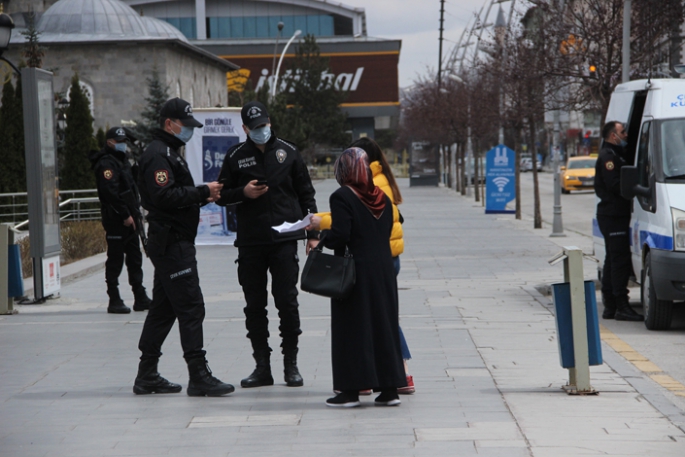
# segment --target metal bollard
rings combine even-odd
[[[9,296],[9,246],[14,244],[14,233],[11,229],[12,225],[4,223],[0,225],[0,315],[15,314],[18,312],[13,308],[14,298]]]
[[[574,246],[566,247],[558,254],[549,260],[550,266],[563,261],[564,271],[564,282],[569,284],[570,294],[571,318],[574,358],[574,366],[569,368],[569,383],[562,388],[569,394],[574,395],[591,395],[599,393],[591,387],[589,370],[590,362],[590,354],[588,342],[588,317],[586,309],[585,290],[585,283],[583,273],[583,254],[581,249]],[[601,348],[599,344],[599,333],[595,310],[595,316],[590,316],[589,320],[595,324],[591,330],[595,346],[600,355],[594,357],[594,364],[601,364]],[[561,326],[557,312],[557,327]],[[562,351],[560,342],[560,357]]]

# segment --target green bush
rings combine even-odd
[[[79,222],[67,222],[61,223],[61,249],[60,264],[65,265],[106,251],[107,247],[106,243],[105,232],[100,221],[81,221]],[[25,278],[33,275],[32,268],[32,259],[30,255],[30,240],[28,236],[19,241],[22,260],[22,271]]]

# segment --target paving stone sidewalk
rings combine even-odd
[[[482,207],[444,188],[408,188],[408,180],[400,180],[405,201],[402,207],[406,244],[399,281],[401,322],[414,358],[409,364],[418,389],[415,395],[402,397],[402,406],[391,408],[373,407],[373,397],[362,397],[363,407],[349,410],[328,409],[323,402],[331,393],[329,306],[325,300],[303,292],[300,297],[303,334],[301,339],[300,366],[306,384],[302,388],[287,388],[283,382],[275,307],[270,307],[275,387],[238,390],[225,398],[191,398],[184,395],[134,396],[131,389],[137,366],[137,344],[145,314],[107,315],[103,271],[95,271],[63,286],[60,297],[44,305],[18,306],[20,314],[0,317],[0,457],[197,456],[505,456],[685,456],[685,416],[658,387],[604,344],[605,365],[591,368],[592,385],[602,393],[594,397],[570,397],[559,389],[568,379],[567,371],[559,367],[555,326],[548,300],[535,290],[536,284],[557,282],[562,278],[561,266],[550,267],[546,260],[559,251],[559,245],[505,216],[484,215]],[[244,327],[243,300],[236,276],[234,247],[202,247],[197,247],[201,282],[207,305],[205,339],[209,362],[216,376],[235,385],[254,368]],[[187,374],[175,328],[166,342],[159,370],[169,379],[187,386]],[[328,196],[337,186],[332,180],[316,182],[320,208],[326,208]],[[145,260],[146,285],[151,286],[152,268]],[[133,295],[127,290],[122,296],[131,304]]]

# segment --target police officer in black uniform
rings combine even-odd
[[[160,110],[160,128],[153,132],[153,140],[140,158],[139,185],[144,209],[149,210],[148,253],[155,268],[152,304],[145,321],[139,343],[142,354],[133,390],[137,394],[181,392],[181,386],[165,379],[158,372],[157,367],[162,345],[174,323],[178,318],[181,342],[190,377],[187,392],[189,396],[220,396],[234,392],[234,387],[212,376],[203,349],[203,322],[205,315],[205,306],[199,282],[194,241],[196,236],[201,206],[218,199],[221,186],[217,181],[196,187],[186,162],[179,151],[192,137],[194,129],[203,126],[194,117],[189,103],[179,98],[167,100]]]
[[[602,318],[630,321],[640,321],[644,318],[632,309],[629,303],[627,286],[632,271],[629,230],[631,214],[631,201],[622,197],[620,191],[620,170],[626,163],[626,141],[627,135],[623,123],[611,121],[605,124],[602,130],[603,143],[595,168],[595,191],[600,200],[597,206],[597,221],[605,242],[606,255],[602,277],[602,296],[604,307]]]
[[[294,387],[304,385],[297,366],[298,337],[301,333],[297,299],[299,271],[297,240],[308,238],[306,252],[318,244],[318,233],[301,231],[279,233],[271,228],[286,222],[298,221],[308,214],[317,212],[314,189],[305,164],[296,147],[273,134],[265,105],[258,102],[249,102],[242,108],[241,116],[248,139],[228,150],[219,178],[222,185],[220,205],[240,203],[236,206],[237,222],[238,278],[244,292],[247,335],[251,342],[257,367],[252,374],[240,382],[242,387],[272,386],[274,382],[271,372],[267,306],[267,270],[271,273],[273,294],[280,321],[279,327],[284,358],[284,378],[287,385]]]
[[[107,251],[107,259],[105,265],[105,276],[109,298],[108,313],[124,314],[132,312],[119,296],[118,281],[125,261],[128,273],[128,278],[134,294],[134,311],[142,311],[148,309],[151,304],[143,284],[142,255],[138,237],[135,228],[134,217],[140,217],[140,199],[127,154],[126,133],[122,127],[113,127],[106,132],[106,144],[101,151],[92,151],[89,156],[96,178],[98,193],[101,204],[101,220],[106,233]],[[128,198],[123,196],[128,193]]]

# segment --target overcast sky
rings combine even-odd
[[[340,0],[344,5],[365,8],[367,21],[367,31],[369,36],[402,40],[399,69],[399,87],[408,87],[419,74],[423,75],[427,74],[427,67],[432,67],[433,71],[437,70],[438,60],[439,36],[440,0]],[[485,11],[492,0],[445,0],[443,57],[448,56],[459,39],[462,32],[477,11],[485,4]],[[494,22],[497,11],[496,6],[491,10],[489,22]],[[506,12],[509,7],[507,2],[503,6]]]

